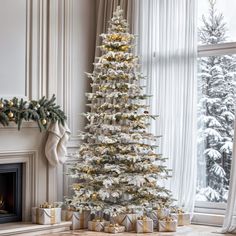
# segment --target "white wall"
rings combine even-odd
[[[95,27],[95,0],[0,0],[0,33],[5,35],[0,41],[0,97],[10,97],[15,96],[24,97],[27,99],[37,99],[45,95],[49,98],[52,94],[56,94],[58,104],[60,104],[68,116],[68,124],[71,129],[72,133],[71,139],[68,146],[68,151],[73,152],[77,149],[79,142],[77,135],[79,130],[84,129],[84,118],[79,114],[86,110],[85,105],[86,101],[84,93],[89,90],[89,82],[84,73],[92,71],[92,64],[94,59]],[[46,200],[62,200],[63,196],[66,192],[68,187],[63,184],[67,181],[63,176],[63,167],[51,168],[48,164],[47,174],[47,178],[51,180],[50,186],[45,186],[48,190]],[[14,137],[12,137],[13,141],[4,146],[4,151],[13,149]],[[7,132],[8,128],[0,127],[0,133],[3,128],[5,135],[11,135],[15,132]],[[25,136],[25,132],[19,131],[23,139],[28,139],[31,143],[31,138]],[[4,139],[3,135],[0,135],[0,143]],[[43,152],[39,158],[45,158]],[[34,128],[32,135],[36,136]],[[1,53],[4,49],[4,55]],[[0,153],[2,152],[0,144]]]

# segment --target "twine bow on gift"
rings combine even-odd
[[[95,222],[103,222],[105,220],[101,217],[97,217],[91,221]]]
[[[51,204],[47,202],[43,202],[45,203],[39,205],[39,208],[53,208],[54,206],[51,202]]]
[[[169,222],[173,222],[175,220],[170,216],[166,216],[168,217],[165,217],[161,220],[164,221]]]

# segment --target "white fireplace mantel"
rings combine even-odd
[[[57,169],[50,166],[45,156],[44,151],[45,144],[47,136],[47,131],[40,132],[38,127],[36,123],[32,122],[24,122],[22,127],[19,132],[15,124],[11,124],[7,127],[0,126],[0,164],[13,163],[23,163],[23,191],[22,195],[23,203],[22,201],[23,209],[23,221],[30,221],[31,207],[35,206],[46,201],[51,202],[57,201],[57,187],[59,183],[57,181]]]

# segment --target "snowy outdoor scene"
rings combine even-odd
[[[236,98],[235,94],[236,82],[236,55],[221,55],[219,56],[200,57],[198,60],[198,164],[197,201],[226,202],[228,197],[228,193],[233,142],[234,126],[234,110]],[[199,1],[202,9],[199,19],[198,38],[199,45],[214,44],[218,44],[232,41],[235,37],[235,33],[232,29],[233,24],[228,18],[226,19],[223,12],[222,1],[218,0],[214,1]]]

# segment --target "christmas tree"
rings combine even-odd
[[[205,169],[202,163],[205,163],[206,167],[206,183],[201,183],[202,179],[201,174],[199,174],[200,179],[199,181],[198,200],[204,200],[218,202],[227,201],[228,190],[230,174],[230,168],[232,156],[233,137],[234,129],[233,125],[234,121],[234,106],[236,99],[235,93],[236,85],[236,63],[235,56],[229,55],[224,55],[220,56],[214,56],[204,57],[200,59],[199,64],[200,70],[198,82],[199,99],[198,103],[199,113],[199,142],[198,155],[203,158],[199,163],[198,169],[201,170]],[[209,0],[209,17],[206,18],[203,14],[202,21],[203,25],[199,31],[199,39],[202,44],[218,44],[226,41],[227,35],[226,24],[223,15],[217,12],[216,7],[216,1]]]
[[[128,23],[123,17],[123,11],[118,7],[109,23],[108,33],[101,35],[102,39],[102,44],[100,48],[103,52],[102,56],[98,58],[94,64],[94,71],[87,76],[92,79],[92,92],[86,94],[90,103],[87,105],[91,108],[91,112],[84,114],[88,121],[83,137],[85,141],[80,147],[78,156],[79,160],[77,164],[71,169],[71,175],[81,181],[73,184],[74,196],[70,199],[70,203],[78,209],[102,210],[110,215],[128,210],[126,208],[135,209],[144,209],[158,207],[169,206],[172,200],[169,190],[161,186],[161,181],[169,177],[169,171],[164,164],[165,160],[160,154],[156,154],[156,147],[155,142],[157,137],[147,131],[151,119],[156,117],[148,113],[148,107],[145,102],[149,96],[143,93],[143,89],[140,85],[140,80],[145,78],[138,71],[138,58],[132,52],[135,35],[128,33]]]

